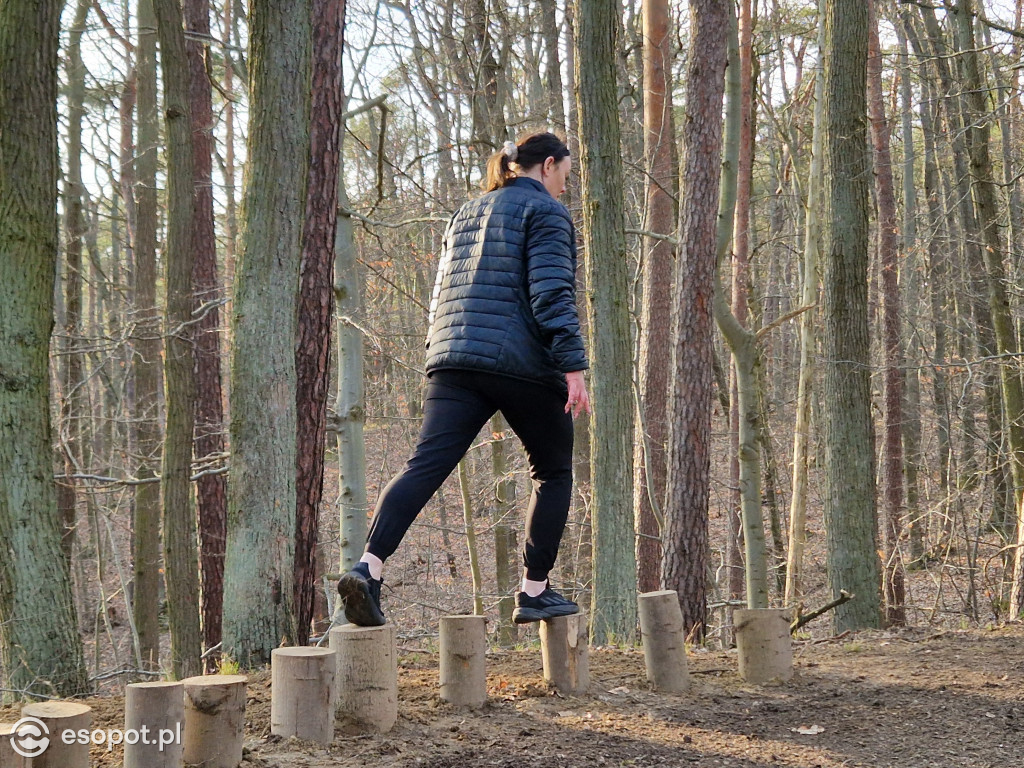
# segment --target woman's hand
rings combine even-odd
[[[581,411],[585,411],[588,415],[592,414],[591,402],[586,387],[584,376],[583,370],[566,373],[566,378],[568,386],[568,396],[565,411],[567,413],[571,412],[574,419],[578,416]]]

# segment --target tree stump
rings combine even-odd
[[[539,632],[542,646],[543,673],[545,679],[560,692],[570,694],[583,694],[589,687],[588,627],[585,613],[581,612],[573,615],[542,620]]]
[[[292,736],[325,744],[332,743],[334,732],[334,702],[336,653],[332,648],[289,647],[272,650],[271,733],[286,738]]]
[[[184,730],[185,714],[184,687],[182,683],[164,681],[127,684],[125,694],[125,730],[141,734],[134,744],[125,739],[124,756],[124,768],[181,768],[184,757]]]
[[[442,700],[456,706],[474,708],[483,706],[487,700],[486,673],[486,629],[484,616],[461,615],[441,617],[440,623],[440,695]]]
[[[197,765],[203,768],[237,768],[242,759],[247,679],[244,675],[208,675],[187,678],[182,681],[184,688],[185,722],[184,757],[187,766]]]
[[[793,661],[790,631],[790,609],[737,609],[734,613],[734,621],[738,651],[740,676],[748,682],[758,684],[773,680],[786,681],[793,677]]]
[[[90,764],[89,752],[90,746],[89,738],[84,745],[78,742],[77,732],[83,730],[91,734],[92,712],[90,707],[79,703],[58,701],[49,701],[24,705],[22,709],[22,718],[35,718],[44,724],[48,733],[49,744],[42,753],[26,761],[34,768],[89,768]],[[76,731],[76,737],[72,744],[66,744],[61,735],[68,730]]]
[[[21,755],[15,752],[10,738],[14,728],[15,723],[0,723],[0,768],[24,768],[25,764],[24,759]]]
[[[389,731],[397,720],[397,660],[393,626],[388,624],[378,627],[361,627],[347,623],[330,631],[330,647],[337,652],[336,711],[344,731],[348,734]]]
[[[685,646],[685,632],[678,595],[674,590],[664,590],[640,594],[639,599],[639,615],[647,678],[656,690],[672,693],[686,693],[690,687]]]

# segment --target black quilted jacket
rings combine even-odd
[[[448,224],[430,309],[430,328],[427,341],[427,372],[440,369],[468,369],[496,373],[566,388],[564,373],[586,369],[588,365],[579,326],[575,297],[575,271],[577,262],[574,229],[568,210],[547,192],[541,183],[529,178],[516,178],[504,187],[464,204]]]

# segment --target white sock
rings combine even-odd
[[[524,575],[522,582],[521,590],[531,597],[538,597],[548,586],[548,581],[534,581],[529,579]]]
[[[371,577],[376,580],[380,580],[382,576],[383,562],[380,558],[366,551],[361,557],[360,562],[367,564]]]

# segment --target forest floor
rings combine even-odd
[[[923,628],[886,632],[863,632],[823,641],[796,641],[794,679],[786,684],[748,686],[737,676],[735,652],[697,650],[688,656],[693,688],[686,696],[654,693],[645,680],[642,652],[634,649],[591,649],[591,692],[580,697],[564,697],[549,690],[543,679],[539,647],[488,654],[489,703],[479,711],[462,711],[441,703],[438,694],[438,659],[428,648],[402,647],[399,663],[399,718],[394,730],[381,736],[339,737],[328,747],[270,736],[270,675],[266,671],[250,677],[244,768],[353,768],[378,765],[414,768],[594,768],[701,765],[740,768],[835,768],[850,766],[917,768],[1008,768],[1024,764],[1024,626],[946,632]],[[123,728],[123,697],[110,696],[87,700],[94,708],[94,727]],[[104,768],[122,765],[119,747],[109,753],[96,748],[93,765]],[[0,721],[14,714],[0,710]]]

